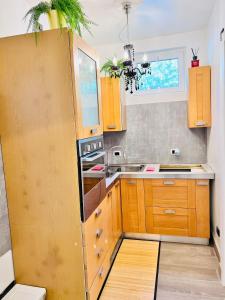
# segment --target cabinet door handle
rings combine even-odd
[[[127,181],[127,184],[131,185],[135,185],[136,183],[136,181]]]
[[[103,252],[103,249],[102,248],[96,251],[96,255],[99,259],[100,258]]]
[[[98,274],[101,279],[104,275],[104,268],[102,266],[101,269],[100,269]]]
[[[115,187],[118,187],[120,184],[119,180],[115,185]]]
[[[97,229],[96,232],[96,237],[98,240],[101,236],[103,232],[103,229]]]
[[[164,210],[164,214],[167,214],[172,215],[176,214],[176,210],[168,209],[166,210]]]
[[[164,185],[174,185],[176,183],[173,181],[164,181],[164,183],[163,181]]]
[[[95,212],[95,216],[96,218],[100,216],[102,212],[102,209],[98,208]]]
[[[196,124],[196,126],[200,126],[198,127],[206,125],[206,122],[204,121],[197,121]]]
[[[207,181],[197,181],[197,185],[200,186],[208,186],[209,184],[209,182]]]
[[[116,129],[116,125],[114,124],[110,124],[112,125],[108,125],[107,128],[110,129]]]
[[[95,128],[94,128],[90,130],[91,135],[92,134],[96,134],[97,133],[97,129]]]
[[[108,196],[108,198],[112,196],[112,191],[110,191],[107,196]]]

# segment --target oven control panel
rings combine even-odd
[[[104,148],[104,141],[103,136],[98,136],[100,137],[95,137],[87,139],[81,140],[78,141],[78,153],[80,157],[82,157],[86,155],[96,151],[103,150]]]

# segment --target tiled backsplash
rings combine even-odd
[[[105,148],[107,149],[116,145],[120,145],[124,147],[127,155],[128,162],[138,162],[143,163],[147,162],[156,163],[207,163],[207,138],[205,128],[191,129],[187,127],[187,101],[179,101],[177,102],[153,103],[149,104],[133,105],[127,106],[127,131],[116,133],[108,133],[104,135],[105,139]],[[179,148],[182,154],[178,157],[170,156],[170,148]]]
[[[7,202],[6,198],[5,185],[2,160],[1,149],[0,151],[0,256],[8,251],[11,247],[10,238],[10,234],[8,216]]]

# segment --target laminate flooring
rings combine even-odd
[[[157,294],[157,300],[225,300],[225,288],[220,284],[218,273],[218,260],[212,247],[181,244],[167,243],[161,243],[158,283]]]

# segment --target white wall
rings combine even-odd
[[[192,57],[191,48],[199,48],[199,54],[200,60],[201,65],[206,65],[208,61],[207,52],[207,30],[201,30],[199,31],[195,31],[166,36],[162,36],[150,39],[141,40],[137,40],[133,42],[134,46],[136,52],[146,52],[159,50],[166,49],[181,48],[185,48],[185,59],[186,63],[185,72],[185,82],[187,85],[187,80],[188,70]],[[154,93],[143,95],[133,95],[127,94],[127,103],[128,105],[145,103],[179,101],[187,100],[187,90],[184,92],[168,93]],[[100,56],[101,64],[103,64],[106,59],[115,56],[119,58],[123,58],[123,44],[121,43],[119,44],[110,44],[98,46],[95,47],[98,52]]]
[[[224,74],[224,65],[225,47],[224,48],[225,39],[221,43],[220,38],[220,32],[223,27],[225,27],[225,0],[216,0],[214,9],[209,23],[208,32],[208,49],[209,63],[212,67],[212,128],[208,130],[208,162],[213,168],[216,174],[216,179],[213,185],[212,194],[212,212],[213,234],[221,256],[222,282],[225,286],[225,206],[225,182],[224,178],[225,160],[225,106],[224,87],[225,83]],[[221,231],[221,238],[218,237],[215,231],[217,225]]]

